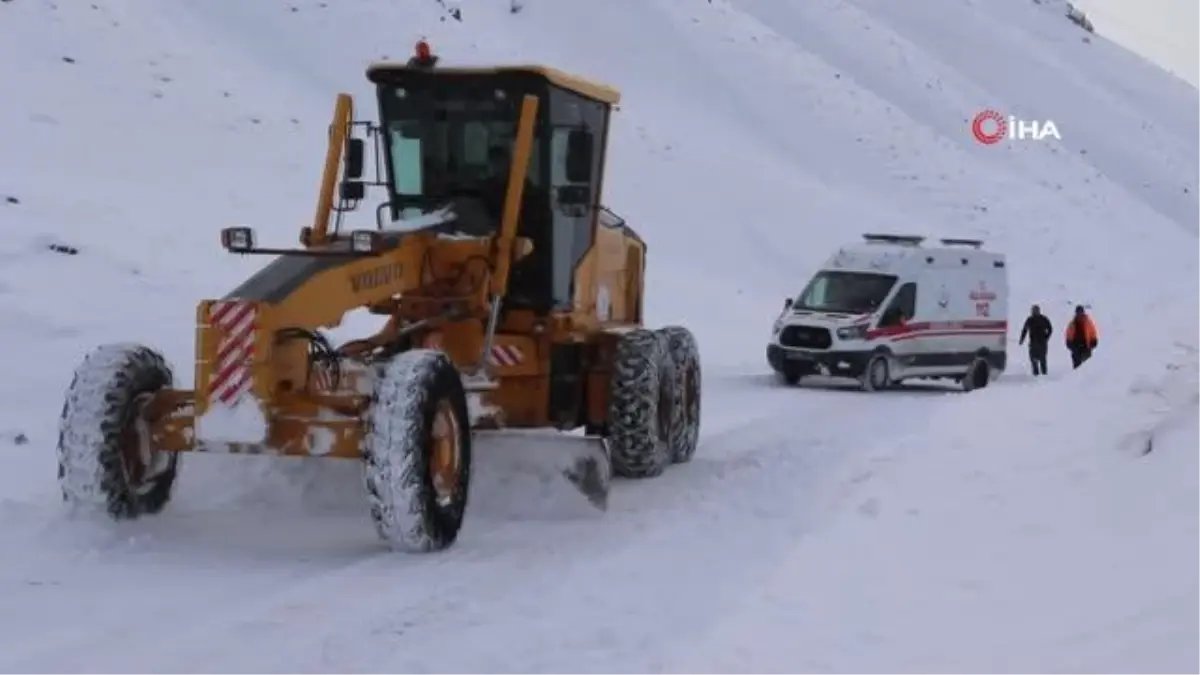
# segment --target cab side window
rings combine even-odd
[[[915,316],[917,287],[915,283],[905,283],[898,291],[882,316],[879,326],[894,326],[899,325],[910,320]]]
[[[607,122],[607,110],[604,105],[560,88],[551,87],[549,112],[551,129],[547,158],[550,164],[547,172],[549,180],[548,191],[552,205],[553,221],[553,233],[551,238],[553,293],[555,307],[570,307],[573,302],[574,270],[593,243],[593,212],[597,198],[596,190],[601,173],[604,134]],[[572,131],[587,130],[592,132],[592,183],[576,184],[567,179],[568,140]],[[560,198],[570,189],[580,190],[589,197],[581,203],[566,203]]]

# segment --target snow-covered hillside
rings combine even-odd
[[[1078,0],[1074,5],[1084,12],[1099,33],[1119,44],[1143,55],[1193,85],[1200,83],[1200,62],[1197,58],[1196,46],[1200,39],[1200,5],[1172,0],[1147,0],[1136,4],[1126,3],[1119,0]]]
[[[438,0],[193,2],[185,0],[13,0],[0,6],[0,344],[0,608],[0,670],[384,672],[763,671],[1200,671],[1197,421],[1200,129],[1197,90],[1065,20],[1062,3],[964,0],[527,0],[515,15],[508,0],[463,0],[455,20]],[[693,326],[705,361],[705,410],[697,460],[653,481],[617,484],[604,517],[571,508],[504,467],[508,447],[479,448],[477,487],[458,546],[438,556],[382,554],[371,532],[356,466],[230,457],[185,457],[176,498],[161,516],[123,525],[67,519],[58,500],[53,449],[63,390],[83,353],[101,342],[135,340],[160,348],[189,382],[196,301],[222,295],[263,261],[230,257],[218,250],[219,227],[253,224],[264,241],[288,246],[311,217],[333,95],[348,90],[370,111],[364,67],[373,58],[403,58],[424,35],[448,63],[547,62],[622,88],[605,199],[649,242],[648,320]],[[834,247],[869,230],[981,237],[1010,257],[1013,324],[1036,302],[1061,325],[1076,302],[1090,304],[1101,334],[1096,357],[1076,373],[1053,341],[1049,380],[1032,382],[1013,330],[1010,372],[993,387],[966,396],[929,388],[876,395],[773,384],[763,354],[771,319]],[[969,122],[982,108],[1057,124],[1063,140],[977,144]]]

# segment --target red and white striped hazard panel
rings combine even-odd
[[[509,345],[494,345],[491,347],[489,359],[492,364],[498,366],[513,366],[518,365],[524,361],[525,356],[521,349],[515,346]]]
[[[324,391],[335,391],[335,384],[340,386],[342,381],[335,381],[334,375],[335,373],[333,364],[327,361],[322,360],[313,364],[313,377],[318,388]]]
[[[257,312],[253,302],[235,300],[214,302],[209,307],[209,323],[219,329],[221,337],[218,343],[216,360],[209,386],[210,400],[231,406],[250,389],[252,382],[251,362],[254,355],[254,343]]]

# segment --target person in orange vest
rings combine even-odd
[[[1074,316],[1065,329],[1065,342],[1071,356],[1073,368],[1078,368],[1091,357],[1093,350],[1098,346],[1098,336],[1095,324],[1082,305],[1076,305]]]

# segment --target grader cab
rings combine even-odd
[[[337,96],[315,217],[295,248],[261,248],[249,228],[226,228],[220,238],[229,252],[274,256],[263,268],[221,298],[202,301],[198,308],[194,389],[176,389],[171,369],[157,350],[130,344],[104,345],[85,357],[65,397],[59,446],[60,482],[66,502],[99,508],[118,520],[159,512],[169,500],[183,451],[331,457],[362,461],[372,519],[381,538],[393,548],[429,551],[453,544],[466,513],[475,430],[525,428],[582,429],[584,437],[562,435],[562,473],[600,509],[606,506],[611,475],[644,479],[691,458],[697,444],[700,408],[700,360],[693,334],[678,325],[651,331],[641,325],[646,245],[626,222],[600,204],[610,120],[620,96],[616,90],[547,67],[421,68],[385,62],[367,68],[378,97],[378,123],[356,119],[350,95]],[[322,330],[339,326],[347,312],[364,307],[387,321],[378,332],[335,346]],[[369,191],[380,195],[372,227],[348,227]]]

